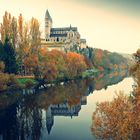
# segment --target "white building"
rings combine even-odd
[[[47,9],[45,16],[45,39],[42,39],[42,46],[48,46],[48,50],[49,48],[50,50],[55,48],[56,49],[69,51],[74,45],[81,47],[85,47],[86,40],[84,39],[81,39],[77,27],[73,27],[70,25],[69,27],[55,28],[51,27],[53,26],[53,22],[48,10]],[[82,41],[84,40],[84,42]],[[82,43],[82,46],[81,45]]]

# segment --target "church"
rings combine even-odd
[[[46,10],[45,17],[45,35],[44,39],[41,40],[41,42],[42,46],[46,47],[47,45],[48,50],[56,49],[64,51],[70,51],[73,46],[76,46],[80,48],[85,48],[86,46],[86,41],[85,39],[81,39],[77,27],[72,27],[71,25],[68,27],[57,28],[53,28],[53,21],[48,10]]]

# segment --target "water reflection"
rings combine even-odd
[[[87,96],[95,90],[99,90],[103,88],[107,89],[108,86],[119,82],[127,76],[127,72],[122,72],[120,73],[116,72],[106,74],[101,74],[93,79],[87,79],[68,82],[63,85],[59,85],[50,87],[46,90],[40,90],[39,92],[30,94],[23,94],[19,92],[17,93],[4,93],[0,94],[0,140],[36,140],[43,139],[42,136],[47,134],[50,134],[55,121],[55,116],[60,116],[69,117],[73,118],[78,116],[82,106],[87,104]]]

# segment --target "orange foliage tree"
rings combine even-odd
[[[76,76],[81,76],[82,72],[87,69],[87,66],[85,61],[84,56],[81,55],[73,52],[69,52],[68,51],[66,60],[67,68],[67,76],[70,78],[72,78]]]
[[[47,66],[48,64],[47,69],[50,74],[51,71],[51,75],[54,75],[54,78],[55,79],[60,75],[64,76],[66,71],[67,71],[66,67],[66,63],[65,61],[66,55],[65,53],[54,49],[55,50],[50,51],[50,52],[48,51],[46,55],[46,59],[45,62]],[[57,74],[55,75],[53,74]]]
[[[25,59],[24,63],[27,69],[35,75],[35,77],[47,79],[48,81],[55,80],[58,78],[60,79],[69,78],[73,78],[77,76],[80,76],[85,69],[86,71],[87,66],[84,57],[76,53],[71,52],[67,53],[67,54],[61,51],[56,50],[48,51],[43,48],[41,48],[40,50],[39,48],[39,53],[38,55],[34,54],[30,55]]]
[[[92,118],[93,122],[91,129],[93,133],[97,138],[102,139],[112,139],[116,140],[121,139],[125,139],[132,138],[133,126],[132,128],[133,122],[132,117],[130,111],[130,110],[132,107],[132,106],[131,102],[128,101],[128,97],[124,96],[125,95],[120,94],[111,102],[105,102],[98,104],[97,105],[96,111],[94,113]]]

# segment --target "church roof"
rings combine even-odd
[[[68,35],[66,34],[50,34],[50,37],[66,37]]]
[[[60,31],[68,31],[72,30],[73,31],[77,31],[77,27],[63,27],[61,28],[51,28],[51,32]]]
[[[54,120],[49,121],[48,119],[46,124],[47,130],[49,135],[50,134],[52,127],[54,123]]]
[[[48,9],[46,10],[45,19],[47,16],[48,19],[52,21],[52,19],[49,13]]]

